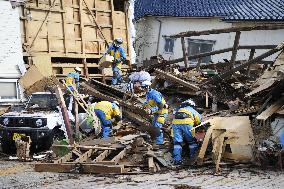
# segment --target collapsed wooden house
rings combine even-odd
[[[124,46],[127,56],[127,61],[128,65],[124,65],[123,69],[129,68],[130,62],[130,44],[128,10],[128,0],[39,0],[29,0],[23,5],[19,6],[21,25],[21,30],[22,44],[25,62],[30,65],[37,64],[51,65],[53,73],[58,77],[63,77],[71,71],[77,66],[82,68],[82,74],[88,78],[104,79],[112,74],[109,70],[101,71],[98,67],[99,60],[105,52],[109,43],[118,37],[122,37],[124,41],[123,48]]]

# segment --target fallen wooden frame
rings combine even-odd
[[[194,31],[182,32],[178,34],[167,36],[163,36],[166,37],[175,38],[188,37],[204,35],[216,34],[227,33],[243,31],[263,30],[273,30],[284,29],[284,25],[276,24],[272,24],[274,25],[262,25],[254,26],[246,27],[248,26],[242,27],[234,27],[218,29],[205,30],[201,31]]]
[[[187,60],[190,60],[197,59],[213,55],[224,53],[228,52],[233,51],[234,48],[232,47],[229,48],[221,49],[209,52],[202,53],[194,55],[187,56]],[[184,57],[182,58],[180,58],[164,62],[164,63],[155,64],[151,65],[148,66],[147,69],[151,69],[155,68],[162,67],[177,63],[184,61]],[[245,49],[272,49],[278,47],[275,45],[256,45],[252,46],[238,46],[237,48],[238,50]]]
[[[183,86],[192,90],[197,91],[200,89],[199,87],[185,81],[179,78],[174,76],[171,74],[170,74],[158,69],[155,69],[155,72],[160,78],[168,80],[179,84]]]

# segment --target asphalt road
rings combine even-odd
[[[52,189],[56,188],[61,189],[86,188],[107,189],[133,189],[137,188],[174,189],[187,189],[202,188],[206,189],[215,188],[236,188],[240,189],[255,188],[269,188],[273,189],[278,188],[284,188],[284,172],[270,171],[264,171],[257,168],[240,168],[236,167],[224,168],[220,174],[214,174],[214,170],[213,167],[209,167],[194,169],[189,169],[177,171],[168,171],[164,173],[156,174],[124,175],[90,175],[70,174],[48,173],[38,173],[33,170],[33,162],[27,162],[3,161],[0,161],[0,188],[44,188]]]

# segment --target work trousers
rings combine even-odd
[[[192,135],[192,132],[190,131],[192,128],[192,126],[187,124],[175,124],[173,125],[172,125],[174,137],[174,144],[173,157],[175,162],[181,162],[182,158],[182,144],[184,140],[189,144],[190,156],[191,159],[195,154],[197,150],[198,146],[196,140]]]
[[[102,138],[107,138],[109,137],[111,132],[112,122],[111,120],[106,120],[106,118],[105,113],[101,110],[95,110],[95,113],[101,122],[102,128]]]
[[[112,83],[112,85],[116,85],[122,82],[122,71],[116,66],[112,68],[113,72]]]
[[[156,138],[156,144],[158,144],[159,145],[164,143],[164,140],[162,128],[165,122],[165,120],[167,116],[167,114],[159,115],[161,114],[156,114],[155,116],[154,114],[153,122],[154,123],[152,123],[154,127],[158,128],[160,133]]]

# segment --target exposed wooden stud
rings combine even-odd
[[[90,157],[96,150],[91,149],[89,150],[82,155],[78,158],[74,161],[76,162],[81,162],[79,163],[86,162]]]
[[[104,151],[94,160],[92,161],[95,162],[99,162],[104,160],[112,151],[110,150],[106,150]]]
[[[28,49],[29,49],[28,51],[29,53],[32,47],[33,47],[34,43],[38,36],[43,26],[46,22],[50,13],[51,13],[51,8],[54,7],[56,0],[53,0],[53,2],[51,6],[50,6],[48,11],[47,12],[43,22],[41,24],[35,36],[30,45]]]
[[[230,67],[233,67],[235,63],[237,54],[237,52],[239,44],[241,33],[240,31],[237,31],[235,37],[233,48],[232,53],[230,64]]]
[[[200,66],[202,62],[202,58],[198,58],[197,60],[198,60],[196,67],[196,71],[199,72],[200,72]]]
[[[59,159],[54,161],[54,164],[59,164],[64,163],[68,161],[72,158],[73,153],[71,152],[67,154]]]
[[[255,49],[251,49],[249,57],[249,61],[252,60],[256,51]],[[250,66],[251,68],[250,64],[247,68],[247,75],[251,76],[250,75]]]
[[[157,171],[156,167],[154,163],[154,158],[152,157],[148,157],[148,160],[149,172],[156,172]]]
[[[188,66],[188,53],[186,49],[186,46],[184,37],[182,37],[181,40],[182,49],[183,53],[184,64],[187,69]]]
[[[110,161],[115,163],[113,164],[116,164],[126,155],[126,148],[124,149],[117,155]]]
[[[66,55],[68,53],[67,44],[67,38],[68,36],[66,31],[67,27],[66,18],[66,13],[65,4],[64,0],[61,0],[61,8],[63,11],[61,14],[63,23],[62,28],[63,26],[63,30],[64,46],[64,51]]]

